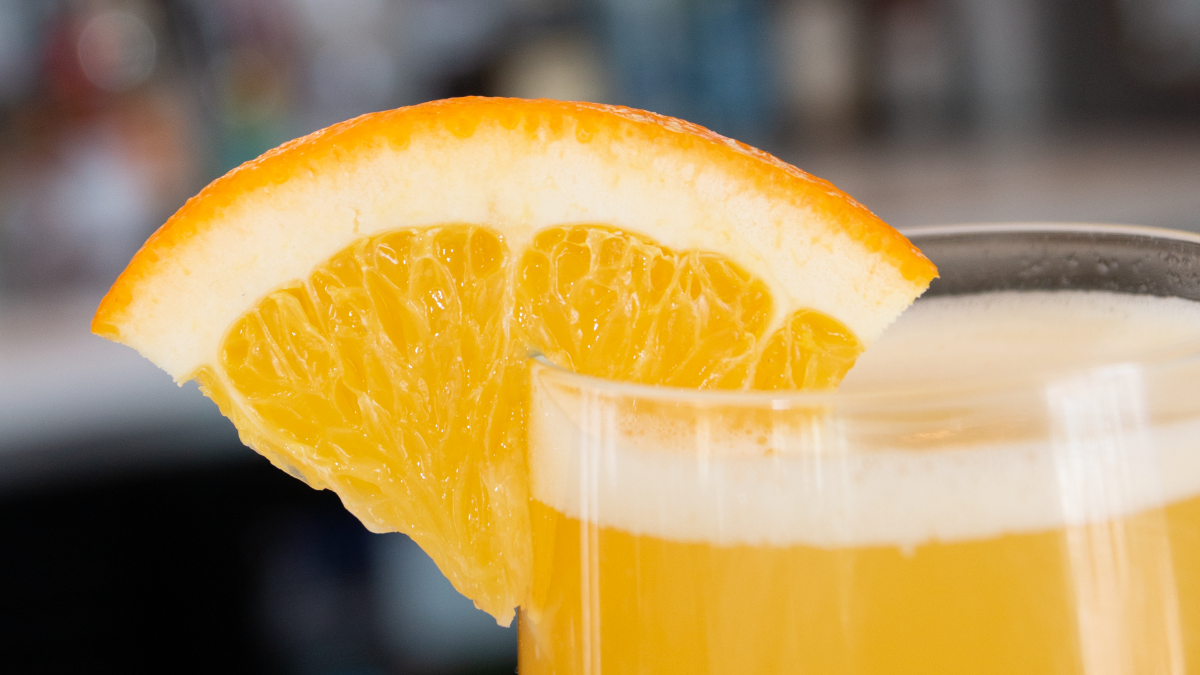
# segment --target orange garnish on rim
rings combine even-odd
[[[92,324],[95,333],[134,347],[181,382],[196,378],[252,448],[314,487],[333,489],[370,530],[406,532],[424,548],[458,589],[505,624],[530,586],[530,541],[524,439],[530,350],[582,373],[652,384],[739,389],[829,388],[836,385],[861,351],[929,284],[937,271],[908,241],[838,189],[768,155],[686,122],[632,109],[583,103],[466,98],[365,115],[287,144],[219,178],[179,210],[143,247],[106,296]]]

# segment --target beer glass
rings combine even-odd
[[[997,673],[1200,673],[1200,345],[1188,340],[1115,362],[1062,362],[1006,377],[835,393],[698,391],[625,384],[580,376],[539,360],[533,367],[529,448],[535,569],[532,599],[520,612],[521,674]],[[922,299],[999,291],[1102,291],[1200,300],[1200,236],[1140,227],[1048,224],[937,227],[905,233],[939,266],[941,276]]]

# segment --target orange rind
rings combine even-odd
[[[774,157],[686,122],[627,108],[581,103],[467,97],[366,115],[291,142],[219,178],[186,204],[143,246],[104,299],[92,324],[95,333],[133,347],[180,381],[197,378],[251,446],[315,487],[331,488],[372,531],[405,531],[426,549],[458,589],[505,624],[529,588],[528,478],[524,455],[527,355],[533,349],[581,373],[653,384],[701,387],[782,389],[834,387],[856,358],[926,287],[937,271],[907,240],[846,194]]]

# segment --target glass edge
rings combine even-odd
[[[907,238],[947,236],[982,233],[1019,233],[1044,232],[1117,234],[1132,235],[1189,242],[1200,244],[1200,234],[1181,230],[1134,224],[1036,221],[1015,221],[1011,222],[991,222],[926,225],[898,228],[899,232]]]
[[[540,353],[530,353],[529,358],[537,365],[532,374],[544,373],[563,384],[585,390],[620,397],[718,406],[723,405],[753,406],[784,409],[880,402],[892,400],[933,399],[945,400],[965,397],[993,395],[1040,389],[1048,383],[1121,364],[1116,362],[1078,370],[1056,373],[1048,377],[989,383],[984,385],[919,388],[896,388],[869,392],[843,393],[836,391],[766,391],[699,389],[625,382],[580,374],[556,364]],[[903,236],[921,238],[964,234],[1049,232],[1122,234],[1183,241],[1200,244],[1200,234],[1185,231],[1139,225],[1060,222],[1001,222],[997,223],[971,223],[921,226],[899,229]],[[1200,354],[1189,352],[1139,362],[1148,370],[1158,370],[1187,364],[1200,365]]]

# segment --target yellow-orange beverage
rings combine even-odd
[[[935,406],[871,415],[824,411],[740,413],[699,397],[633,401],[616,386],[585,392],[548,369],[536,374],[530,451],[535,585],[531,602],[521,608],[521,674],[764,673],[1200,673],[1200,419],[1148,393],[1147,373],[1133,365],[1114,365],[1070,376],[1073,367],[1163,353],[1200,337],[1200,307],[1188,301],[1075,292],[1002,294],[920,302],[870,351],[846,385],[850,408],[876,405],[865,392],[909,381],[927,387],[959,378],[1015,382],[1008,397],[968,391]],[[1036,386],[1021,378],[1031,372],[1045,375]]]

